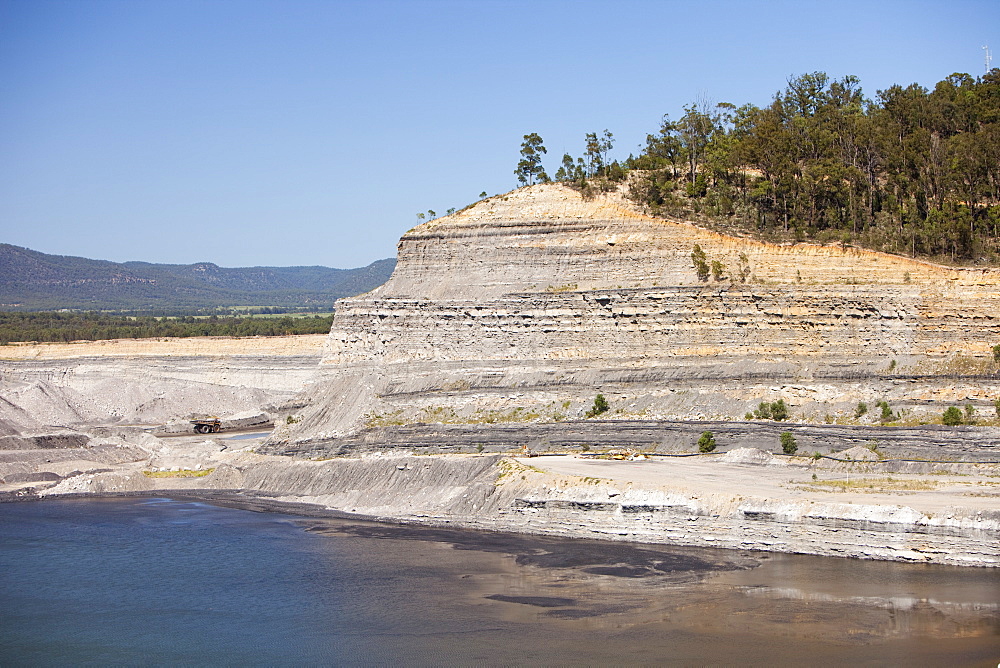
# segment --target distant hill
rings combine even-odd
[[[51,255],[8,244],[0,244],[0,310],[44,310],[67,309],[145,311],[179,311],[238,306],[258,306],[292,308],[331,307],[336,299],[366,292],[384,283],[395,268],[395,259],[379,260],[363,268],[339,269],[319,266],[224,268],[211,263],[175,265],[134,262],[119,263],[68,256]]]

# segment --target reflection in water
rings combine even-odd
[[[310,532],[380,541],[379,553],[421,554],[420,544],[449,545],[451,550],[426,555],[442,578],[436,585],[438,604],[465,610],[465,605],[498,620],[531,629],[519,631],[519,644],[571,644],[567,655],[552,654],[553,659],[584,655],[594,660],[678,662],[740,662],[834,664],[846,661],[961,665],[1000,660],[1000,579],[996,570],[862,561],[795,555],[767,554],[462,531],[305,520]],[[614,644],[630,637],[629,648]],[[481,553],[470,560],[468,551]]]
[[[959,665],[1000,659],[1000,581],[996,570],[861,561],[793,555],[776,555],[500,534],[309,520],[312,533],[379,540],[382,551],[416,554],[414,543],[450,544],[451,550],[428,555],[442,575],[453,570],[454,576],[435,585],[439,596],[456,608],[475,607],[498,620],[531,628],[520,632],[519,643],[573,644],[567,656],[603,657],[607,660],[782,662],[821,664],[847,661]],[[629,637],[633,645],[610,654],[608,645]],[[468,551],[479,552],[476,572],[469,572]]]
[[[0,505],[0,605],[4,611],[0,653],[9,663],[34,665],[164,663],[267,665],[619,664],[902,665],[996,665],[1000,659],[1000,582],[997,570],[929,566],[618,543],[301,518],[220,508],[202,503],[150,499],[90,500]]]

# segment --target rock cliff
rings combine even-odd
[[[174,490],[229,496],[248,503],[289,503],[401,521],[625,540],[989,566],[1000,565],[996,480],[1000,431],[995,427],[916,427],[917,421],[938,417],[946,405],[969,404],[978,417],[993,420],[1000,380],[990,347],[1000,341],[1000,271],[953,269],[850,248],[770,244],[720,235],[686,223],[646,217],[614,193],[586,201],[571,189],[554,185],[528,187],[420,226],[402,236],[396,272],[387,284],[365,295],[339,301],[330,336],[307,349],[261,340],[102,344],[110,350],[9,347],[0,367],[0,500],[64,494],[155,493]],[[193,436],[156,439],[127,423],[163,421],[193,411],[242,411],[283,402],[276,430],[265,442]],[[655,455],[639,462],[610,462],[565,456],[515,460],[496,456],[522,447],[562,454],[632,447]],[[912,426],[878,427],[878,415],[854,419],[856,403],[884,400]],[[781,399],[789,406],[793,424],[741,418],[760,403]],[[834,457],[771,457],[784,430],[792,431],[802,453],[834,453]],[[717,434],[719,453],[695,457],[657,456],[691,450],[705,428]],[[34,432],[34,426],[117,424],[109,434]],[[717,275],[699,277],[691,256],[696,245]],[[597,419],[584,418],[599,391],[612,407]]]
[[[858,401],[886,401],[913,420],[939,415],[949,403],[969,404],[991,415],[1000,384],[989,348],[1000,340],[1000,270],[956,269],[843,246],[779,245],[722,235],[685,223],[646,216],[615,192],[589,200],[561,185],[538,185],[484,200],[458,213],[416,227],[401,237],[396,270],[388,283],[367,294],[339,301],[327,349],[300,423],[276,434],[268,447],[273,452],[315,451],[346,436],[377,440],[396,425],[445,423],[554,422],[581,416],[601,391],[613,408],[605,417],[661,419],[739,419],[761,401],[785,400],[794,418],[819,422],[849,417]],[[691,258],[696,244],[716,271],[700,278]]]

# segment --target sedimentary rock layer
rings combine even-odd
[[[950,268],[841,246],[777,245],[721,235],[689,224],[644,216],[615,192],[585,201],[578,192],[560,185],[543,185],[487,199],[459,213],[415,227],[400,240],[398,266],[389,282],[368,294],[339,301],[328,348],[301,423],[274,438],[272,450],[281,451],[280,442],[330,442],[368,427],[414,423],[536,421],[581,416],[599,391],[608,395],[615,416],[666,419],[738,418],[762,400],[784,399],[797,417],[816,420],[849,416],[858,401],[889,400],[896,411],[939,415],[948,401],[987,408],[1000,389],[989,349],[1000,337],[1000,271]],[[691,259],[696,244],[719,274],[700,278]]]
[[[413,424],[368,429],[333,442],[291,442],[281,446],[283,453],[305,458],[332,456],[356,456],[366,452],[402,450],[430,454],[491,453],[520,454],[525,448],[532,453],[573,453],[628,449],[650,454],[691,453],[697,451],[697,440],[706,429],[713,433],[719,452],[748,447],[775,453],[781,453],[781,432],[793,434],[800,454],[812,455],[816,453],[838,457],[840,452],[859,447],[876,458],[937,464],[959,462],[970,464],[981,462],[1000,463],[1000,429],[988,427],[926,425],[918,427],[889,427],[789,424],[761,421],[566,420],[558,422],[491,424]]]

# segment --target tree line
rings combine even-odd
[[[892,86],[867,99],[856,76],[834,80],[821,71],[794,77],[763,107],[700,100],[684,107],[677,121],[665,115],[657,131],[648,135],[643,151],[620,164],[607,161],[614,140],[610,132],[588,134],[583,157],[565,155],[554,179],[585,189],[629,179],[628,195],[658,215],[691,216],[721,228],[765,238],[852,244],[899,254],[962,262],[1000,261],[1000,68],[976,78],[960,73],[950,75],[929,90],[916,84]],[[516,173],[522,184],[550,180],[540,161],[546,149],[536,133],[525,136]]]
[[[101,340],[127,338],[218,336],[248,337],[253,336],[276,336],[306,334],[326,334],[331,328],[332,316],[261,318],[232,316],[228,317],[211,316],[207,318],[185,317],[126,316],[96,313],[0,312],[0,345],[16,342],[36,341],[41,342],[65,342],[81,340]]]
[[[616,161],[609,161],[609,154],[614,146],[614,135],[606,128],[600,136],[597,132],[585,134],[585,150],[582,156],[575,158],[570,153],[564,153],[560,165],[554,175],[554,181],[574,184],[585,189],[589,187],[588,179],[592,180],[597,179],[602,184],[621,181],[626,176],[626,170]],[[537,183],[547,183],[553,180],[543,168],[540,157],[547,152],[542,139],[536,132],[524,135],[521,147],[521,158],[514,172],[520,183],[527,185]]]

